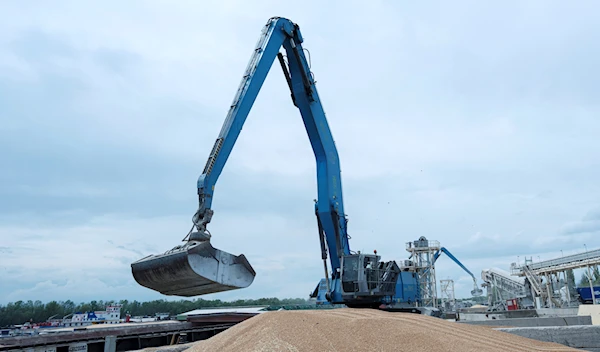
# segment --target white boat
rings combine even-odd
[[[67,318],[67,316],[58,324],[62,327],[79,326],[84,326],[94,324],[114,324],[122,322],[121,317],[121,309],[122,305],[117,304],[107,306],[104,311],[100,311],[84,312],[85,313],[77,312],[72,314],[71,318]]]

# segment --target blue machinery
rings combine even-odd
[[[433,263],[435,263],[441,254],[444,253],[458,265],[466,272],[472,277],[474,286],[473,290],[471,290],[471,294],[474,296],[480,296],[483,294],[483,290],[478,287],[476,277],[453,255],[445,248],[441,247],[435,254],[433,259]]]
[[[275,17],[268,20],[263,30],[219,135],[215,142],[203,171],[198,180],[199,207],[193,218],[193,227],[184,239],[184,244],[158,255],[150,255],[131,264],[133,276],[139,284],[167,295],[192,296],[248,287],[253,281],[256,273],[244,255],[236,256],[213,247],[210,243],[211,233],[206,229],[213,215],[211,207],[215,185],[254,102],[275,58],[279,60],[291,93],[292,102],[299,109],[315,156],[317,167],[318,199],[314,207],[326,280],[326,297],[328,301],[355,307],[378,307],[389,300],[394,294],[400,271],[395,261],[383,262],[378,255],[355,253],[350,250],[347,231],[347,218],[344,212],[339,157],[302,45],[303,40],[299,27],[288,19]],[[282,46],[285,50],[286,56],[279,52]],[[328,268],[327,257],[331,268],[331,275]]]
[[[181,244],[161,254],[147,256],[131,264],[132,273],[136,281],[141,285],[166,295],[194,296],[248,287],[253,281],[256,273],[244,255],[234,255],[215,248],[210,243],[211,235],[207,228],[213,216],[212,203],[216,183],[240,133],[247,116],[275,59],[279,61],[291,93],[292,102],[299,110],[316,159],[318,198],[314,206],[325,276],[322,280],[325,300],[334,304],[344,304],[351,307],[365,307],[393,309],[401,309],[408,303],[413,304],[418,300],[415,273],[401,271],[395,261],[383,262],[377,254],[356,253],[350,250],[346,215],[344,211],[339,156],[316,87],[314,79],[302,47],[303,39],[298,25],[285,18],[273,17],[265,25],[223,125],[197,183],[199,206],[192,219],[193,225]],[[285,57],[280,51],[282,46],[286,52]]]
[[[396,285],[396,289],[394,294],[386,305],[389,308],[406,308],[419,307],[425,303],[420,295],[420,282],[419,277],[426,276],[442,253],[444,253],[472,277],[474,286],[471,292],[471,296],[479,296],[483,295],[483,290],[478,287],[476,278],[451,252],[444,247],[440,247],[434,254],[430,264],[432,266],[418,269],[413,268],[414,262],[408,261],[409,265],[401,268],[401,274]],[[326,287],[326,280],[322,278],[318,285],[310,295],[310,297],[315,299],[317,304],[329,304],[325,297]],[[419,242],[420,240],[414,242]]]
[[[410,310],[421,306],[421,299],[419,295],[419,286],[417,275],[415,272],[407,271],[402,271],[399,276],[396,285],[394,295],[386,301],[382,309],[391,310]],[[326,299],[327,287],[327,279],[322,278],[309,297],[315,299],[316,304],[321,305],[327,305],[332,303]]]

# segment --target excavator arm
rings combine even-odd
[[[467,273],[472,277],[473,281],[474,287],[471,293],[474,296],[481,296],[484,292],[478,287],[476,277],[453,255],[445,247],[441,247],[434,255],[433,259],[433,263],[435,263],[441,254],[442,253],[444,253]]]
[[[213,213],[211,206],[215,185],[242,129],[244,123],[267,75],[276,57],[280,62],[290,89],[293,102],[300,112],[317,162],[318,198],[316,207],[319,220],[324,232],[331,256],[331,266],[338,269],[341,255],[350,253],[343,206],[340,165],[337,150],[317,92],[316,86],[302,47],[303,40],[298,26],[287,19],[279,18],[271,18],[264,28],[218,137],[215,142],[202,174],[198,180],[199,209],[193,219],[198,231],[209,235],[206,228],[212,217]],[[280,51],[282,45],[286,53],[287,65]]]
[[[285,18],[273,17],[265,25],[220,132],[214,144],[202,173],[197,182],[199,206],[193,218],[193,227],[187,237],[187,243],[163,254],[145,257],[132,264],[133,276],[139,284],[168,295],[191,296],[247,287],[252,283],[256,274],[244,255],[236,256],[214,248],[210,244],[211,235],[207,228],[213,216],[212,203],[216,183],[234,146],[252,106],[276,57],[282,68],[291,93],[292,102],[299,110],[315,156],[318,188],[318,197],[315,206],[322,258],[327,279],[327,296],[332,302],[362,305],[376,305],[385,296],[393,294],[399,270],[395,262],[384,263],[379,261],[379,256],[351,253],[347,234],[347,219],[344,211],[339,156],[302,45],[303,39],[298,25]],[[331,276],[327,266],[328,254],[331,267]],[[285,57],[279,50],[284,47]]]

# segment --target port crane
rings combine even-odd
[[[467,273],[472,277],[473,281],[473,288],[471,291],[471,296],[479,296],[483,295],[483,290],[478,287],[476,277],[448,250],[444,247],[441,247],[433,256],[432,264],[434,264],[441,255],[443,253],[444,253]]]
[[[313,150],[316,162],[318,196],[314,206],[321,252],[326,280],[326,299],[335,304],[345,304],[350,307],[379,307],[393,296],[400,272],[400,268],[395,261],[382,261],[378,253],[369,254],[351,251],[347,227],[348,220],[344,210],[339,155],[318,93],[313,75],[302,45],[304,41],[299,26],[288,19],[274,16],[265,25],[223,125],[197,183],[199,206],[194,216],[192,229],[184,239],[184,243],[162,254],[148,256],[131,264],[132,273],[136,281],[141,285],[166,295],[193,296],[249,287],[257,274],[243,254],[237,256],[215,248],[210,243],[211,235],[207,228],[213,216],[212,203],[215,185],[233,148],[248,114],[274,61],[278,59],[291,93],[291,100],[300,113]],[[280,52],[282,46],[286,55]]]

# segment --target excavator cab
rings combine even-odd
[[[166,295],[189,297],[249,287],[253,281],[256,273],[244,255],[237,256],[220,250],[213,247],[210,242],[209,237],[201,233],[193,232],[185,244],[174,248],[164,253],[145,257],[131,264],[132,273],[136,281],[141,285]]]
[[[380,261],[381,257],[377,255],[359,253],[357,254],[346,255],[342,257],[342,266],[341,279],[342,295],[349,306],[359,307],[360,306],[379,306],[382,297],[395,295],[395,286],[400,273],[400,269],[395,261],[384,262]]]

